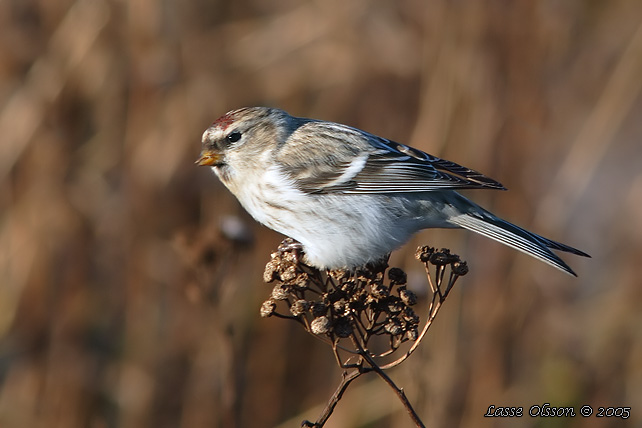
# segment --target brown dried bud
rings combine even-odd
[[[328,273],[335,281],[340,282],[345,279],[349,277],[349,271],[344,269],[333,269],[335,270],[330,270]]]
[[[351,297],[349,304],[350,308],[354,310],[359,311],[364,310],[367,296],[367,292],[363,290],[357,290]]]
[[[336,320],[333,326],[333,331],[338,337],[343,338],[349,337],[352,332],[352,326],[349,320],[345,317],[340,317],[336,319]]]
[[[333,309],[337,315],[343,316],[349,313],[349,308],[347,303],[345,299],[341,299],[333,303]]]
[[[415,258],[419,260],[424,263],[429,261],[430,257],[434,252],[436,250],[432,247],[426,246],[422,246],[418,247],[415,254]]]
[[[371,285],[371,294],[377,299],[381,299],[385,298],[389,295],[389,291],[388,287],[380,283],[375,283]]]
[[[285,263],[295,265],[299,262],[297,254],[293,252],[287,252],[283,253],[283,259]]]
[[[261,306],[260,311],[260,316],[264,318],[269,317],[273,314],[276,308],[276,303],[270,299],[270,300],[265,301]]]
[[[353,293],[356,291],[357,287],[356,283],[352,280],[348,280],[340,284],[340,289],[349,296],[354,294]]]
[[[402,333],[403,331],[403,327],[402,329],[401,322],[396,318],[392,318],[385,324],[384,329],[388,334],[394,335],[398,335]]]
[[[419,321],[419,317],[412,308],[408,307],[405,307],[403,313],[403,319],[409,324],[414,325],[418,325]]]
[[[407,275],[402,269],[394,267],[388,271],[388,277],[392,285],[393,284],[399,285],[406,284],[407,280]]]
[[[387,264],[374,264],[370,263],[365,266],[360,268],[357,268],[355,272],[355,276],[358,280],[366,282],[373,281],[378,282],[382,282],[384,277],[383,271],[387,266]]]
[[[309,277],[307,273],[303,272],[298,274],[295,281],[295,285],[299,288],[303,289],[308,287],[309,285]]]
[[[441,266],[449,264],[455,261],[452,256],[447,249],[441,249],[443,251],[435,252],[431,255],[429,259],[430,263],[436,266]]]
[[[314,317],[319,317],[323,316],[327,313],[328,307],[325,303],[321,302],[314,302],[312,305],[312,313]]]
[[[289,291],[288,287],[282,284],[278,284],[273,287],[272,294],[271,293],[272,299],[279,301],[280,300],[287,300],[289,296]]]
[[[452,264],[452,272],[458,276],[462,276],[467,274],[469,270],[467,264],[467,262],[463,261],[458,261]]]
[[[399,290],[399,295],[403,303],[409,306],[414,306],[417,302],[417,297],[415,293],[407,289],[404,288]]]
[[[415,327],[406,331],[406,338],[409,340],[413,341],[417,340],[418,336],[418,329]]]
[[[303,314],[309,309],[310,305],[308,301],[301,299],[296,301],[292,304],[290,308],[290,312],[295,316],[298,316]]]
[[[296,266],[293,265],[288,267],[282,272],[280,276],[282,281],[287,282],[291,281],[295,279],[297,275],[297,271]]]
[[[311,332],[318,335],[327,333],[329,330],[331,325],[330,321],[327,316],[323,316],[316,318],[312,321],[310,326]]]
[[[394,296],[390,296],[385,300],[386,308],[387,312],[391,314],[397,314],[401,312],[404,308],[403,301],[402,303],[401,299]]]
[[[339,290],[334,290],[324,296],[326,296],[328,301],[333,303],[343,299],[343,298],[345,294]]]
[[[274,260],[270,260],[266,265],[263,277],[264,282],[269,283],[273,281],[277,278],[277,264]]]

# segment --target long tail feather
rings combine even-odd
[[[542,237],[501,219],[480,208],[477,212],[469,212],[451,218],[450,222],[460,227],[476,232],[527,254],[572,275],[577,276],[573,270],[559,257],[549,249],[559,250],[590,258],[589,255],[579,250],[561,243]]]

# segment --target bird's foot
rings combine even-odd
[[[289,253],[295,256],[297,263],[304,260],[304,254],[303,245],[299,242],[291,238],[285,238],[280,244],[277,250],[280,254]]]

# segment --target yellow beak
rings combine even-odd
[[[205,150],[201,152],[200,158],[194,163],[200,166],[210,166],[218,163],[222,156],[221,154],[211,150]]]

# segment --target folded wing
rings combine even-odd
[[[340,124],[314,121],[308,121],[293,132],[277,152],[277,158],[283,170],[302,191],[309,193],[395,193],[422,192],[451,189],[480,188],[506,190],[500,183],[476,171],[450,161],[444,160],[408,146],[384,139],[357,129]]]

